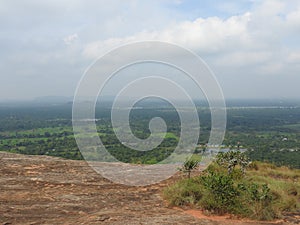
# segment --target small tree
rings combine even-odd
[[[187,158],[182,166],[179,170],[185,173],[187,173],[188,177],[189,179],[190,177],[190,175],[192,171],[196,169],[199,163],[199,160],[193,157],[189,158]]]
[[[216,161],[219,165],[227,168],[228,172],[228,174],[231,174],[236,166],[240,166],[240,168],[243,174],[245,173],[246,167],[248,167],[250,163],[250,162],[247,156],[239,151],[229,151],[224,153],[222,152],[218,153],[217,158],[216,156]]]

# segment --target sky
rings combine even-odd
[[[43,96],[73,96],[77,86],[86,69],[100,56],[112,49],[125,44],[137,41],[152,40],[164,41],[176,44],[195,52],[203,59],[214,73],[223,91],[225,98],[273,98],[285,99],[290,98],[297,99],[300,95],[300,1],[294,0],[267,0],[263,1],[255,0],[226,1],[216,0],[156,0],[152,1],[140,0],[84,0],[21,0],[0,1],[0,100],[25,100]]]

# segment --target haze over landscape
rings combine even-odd
[[[199,225],[273,225],[300,224],[300,28],[300,0],[294,0],[202,0],[88,0],[12,0],[0,1],[0,225],[17,224],[87,224],[138,225],[142,224]]]
[[[0,41],[0,100],[26,100],[42,96],[73,96],[77,85],[86,68],[97,58],[113,48],[133,41],[156,40],[171,42],[192,50],[205,60],[216,76],[224,92],[225,98],[275,98],[279,99],[298,98],[299,94],[300,72],[300,2],[296,0],[281,1],[277,0],[222,1],[218,0],[210,1],[182,0],[142,1],[131,0],[127,1],[74,1],[66,0],[54,1],[50,0],[40,1],[33,0],[19,1],[2,1],[0,5],[1,30]]]

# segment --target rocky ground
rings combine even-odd
[[[95,172],[83,161],[76,161],[44,156],[29,156],[0,152],[0,224],[4,225],[15,224],[52,224],[120,224],[124,225],[129,224],[195,224],[204,225],[235,224],[239,225],[254,224],[299,224],[299,218],[296,214],[279,221],[266,223],[256,221],[236,220],[231,220],[226,217],[208,217],[203,215],[200,211],[194,210],[183,210],[168,207],[161,197],[161,192],[162,188],[177,179],[179,175],[158,184],[145,187],[132,187],[113,183],[103,178]]]

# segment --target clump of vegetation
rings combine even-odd
[[[296,211],[300,209],[300,186],[299,182],[300,174],[300,170],[294,170],[284,167],[277,167],[271,164],[256,162],[250,164],[249,160],[238,151],[219,154],[216,159],[200,176],[184,179],[168,187],[164,191],[164,195],[171,205],[183,206],[185,205],[208,210],[213,213],[220,214],[228,213],[247,218],[262,220],[270,220],[281,217],[283,213]]]
[[[226,174],[210,172],[200,178],[202,185],[206,191],[206,195],[203,195],[203,198],[199,201],[199,205],[208,210],[210,210],[220,214],[228,212],[228,207],[233,207],[236,203],[238,192],[237,188],[235,186],[232,178]]]
[[[191,206],[195,205],[202,199],[204,191],[203,186],[201,186],[200,180],[195,177],[194,177],[187,179],[183,179],[179,181],[171,186],[167,187],[164,191],[164,197],[169,201],[170,205],[183,206],[187,206],[185,205]]]
[[[229,151],[224,153],[222,152],[221,152],[217,155],[216,160],[217,164],[219,165],[227,168],[228,174],[231,174],[238,165],[240,169],[244,174],[246,169],[249,166],[250,162],[247,156],[239,151]]]
[[[195,156],[190,157],[192,158],[187,158],[183,164],[181,168],[179,168],[179,171],[181,171],[187,174],[188,178],[190,178],[191,172],[197,168],[199,164],[200,160],[200,159]]]

